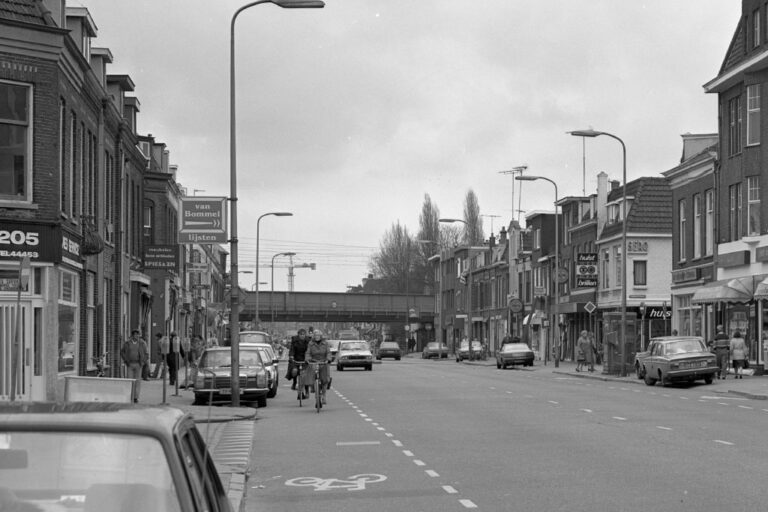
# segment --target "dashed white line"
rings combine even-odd
[[[449,494],[457,494],[458,492],[456,489],[451,486],[447,485],[445,485],[441,487]]]
[[[415,455],[409,450],[403,450],[403,454],[409,457],[413,457]]]
[[[754,408],[750,406],[740,405],[737,407],[741,408],[751,410]]]
[[[393,440],[393,444],[398,447],[402,447],[404,445],[398,440]]]
[[[557,405],[560,403],[556,401],[549,400],[548,403],[555,405]]]
[[[581,411],[588,413],[592,413],[593,411],[590,409],[581,409]]]
[[[458,501],[466,508],[477,508],[477,505],[472,502],[471,500],[466,499],[462,499]]]
[[[656,428],[658,429],[670,431],[673,430],[672,428],[663,426],[657,426]]]
[[[427,470],[425,471],[427,475],[434,478],[439,477],[439,475],[436,471],[432,470]]]
[[[716,440],[718,439],[714,440],[715,443],[724,444],[724,445],[733,446],[734,444],[734,443],[722,440]]]
[[[414,464],[416,464],[418,466],[425,466],[426,464],[426,463],[420,460],[416,459],[413,460]]]
[[[353,446],[374,445],[381,445],[380,441],[360,441],[358,442],[336,442],[336,446]]]
[[[627,419],[628,418],[615,416],[612,418],[619,421],[626,421]]]

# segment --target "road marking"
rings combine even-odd
[[[284,483],[289,486],[308,486],[315,487],[314,491],[324,491],[336,489],[346,489],[350,491],[364,490],[366,483],[374,483],[383,481],[387,479],[386,475],[376,474],[360,474],[347,477],[347,480],[331,478],[326,479],[317,477],[299,477],[288,480]]]
[[[742,405],[737,406],[740,408],[751,410],[753,409],[753,407]]]
[[[364,418],[366,418],[369,416],[365,414],[361,412],[362,413],[359,413],[360,416]]]
[[[436,471],[432,470],[427,470],[425,471],[428,476],[435,478],[435,477],[439,477],[439,475]]]
[[[722,440],[714,440],[714,442],[726,445],[733,446],[734,444],[734,443]]]
[[[590,409],[581,409],[581,411],[589,413],[590,413],[594,412]]]
[[[458,492],[456,489],[451,486],[447,485],[441,487],[449,494],[457,494]]]
[[[615,416],[612,418],[619,421],[626,421],[627,419],[628,418]]]
[[[477,504],[476,506],[471,500],[466,499],[462,499],[458,501],[466,508],[477,508]]]
[[[366,418],[365,421],[368,422],[372,422],[374,421],[370,418]]]
[[[768,409],[762,409],[763,412],[768,412]]]
[[[404,455],[408,456],[409,457],[413,457],[414,453],[409,450],[403,450]]]
[[[353,442],[349,441],[351,442],[336,442],[337,447],[338,446],[354,446],[375,445],[379,445],[382,443],[379,441],[363,441]]]
[[[383,427],[377,427],[377,430],[381,431],[385,431],[386,429]]]
[[[709,396],[705,395],[700,397],[701,399],[720,400],[730,400],[743,401],[748,400],[745,398],[739,397],[735,397],[713,396]]]
[[[398,447],[402,447],[404,445],[398,440],[393,440],[393,444]]]
[[[384,434],[388,437],[393,437],[393,434],[388,432]]]
[[[670,431],[673,430],[672,428],[663,426],[657,426],[656,428],[658,429]]]
[[[413,462],[418,466],[425,466],[426,464],[426,463],[420,460],[416,459],[415,458]]]
[[[379,423],[375,422],[373,422],[372,425],[375,426],[379,426]]]
[[[556,405],[560,404],[556,401],[549,400],[548,403],[555,405]]]
[[[682,396],[678,397],[683,400],[687,400],[690,398],[688,397]]]

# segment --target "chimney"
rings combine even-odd
[[[496,243],[496,239],[494,235],[492,233],[489,237],[489,248],[493,249],[495,247]]]
[[[499,233],[499,245],[503,245],[506,244],[507,238],[507,232],[505,228],[506,227],[502,227]]]

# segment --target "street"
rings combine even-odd
[[[501,370],[489,365],[456,364],[452,359],[437,361],[409,357],[398,362],[386,360],[371,371],[332,371],[334,385],[328,396],[328,405],[318,414],[306,403],[300,408],[289,383],[283,382],[278,396],[259,411],[244,510],[294,511],[310,505],[312,511],[379,510],[447,511],[472,509],[491,510],[751,510],[761,506],[766,455],[759,442],[768,411],[765,402],[717,393],[718,383],[664,388],[577,378],[553,372],[553,365]]]

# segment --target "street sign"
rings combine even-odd
[[[509,307],[511,312],[514,313],[519,313],[523,311],[523,303],[520,299],[514,298],[509,303]]]
[[[560,284],[566,283],[568,281],[569,275],[568,270],[565,268],[561,267],[557,269],[556,278],[557,282]]]
[[[181,201],[181,227],[179,233],[179,243],[227,243],[227,227],[226,220],[227,216],[226,197],[208,197],[194,196],[192,197],[183,197]]]
[[[596,310],[596,306],[590,301],[591,302],[587,302],[584,307],[584,310],[591,314],[592,313]]]

